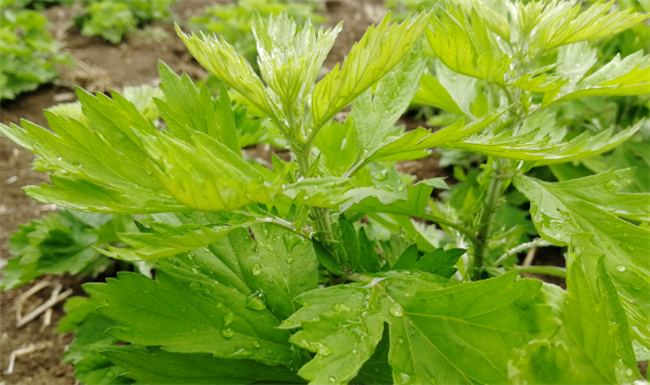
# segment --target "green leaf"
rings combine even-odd
[[[119,233],[119,239],[131,247],[130,249],[110,247],[102,253],[113,258],[130,261],[148,260],[169,257],[188,251],[200,248],[216,242],[226,236],[233,230],[240,227],[247,227],[246,225],[234,226],[212,226],[190,225],[173,226],[163,223],[151,222],[149,232],[127,233]]]
[[[405,111],[418,88],[418,82],[424,70],[426,62],[421,50],[418,46],[405,56],[394,69],[380,80],[374,90],[367,90],[352,102],[352,111],[348,118],[352,120],[357,140],[357,161],[361,162],[370,157],[383,146],[395,123]]]
[[[63,355],[62,362],[67,363],[72,363],[75,367],[74,377],[86,384],[108,385],[127,384],[133,383],[133,381],[121,375],[124,371],[121,367],[115,365],[100,353],[101,349],[112,348],[119,340],[106,334],[105,330],[116,325],[114,321],[101,315],[91,312],[85,316],[83,322],[75,336],[75,338]],[[95,307],[98,305],[92,301],[88,299],[86,299]]]
[[[191,35],[185,34],[176,24],[176,31],[196,60],[213,75],[246,98],[255,106],[272,118],[281,111],[267,97],[264,85],[245,58],[236,52],[234,48],[224,40],[216,37],[209,37],[203,34],[199,36],[193,33]]]
[[[358,232],[350,222],[344,219],[340,219],[338,223],[342,247],[339,248],[344,259],[353,271],[362,273],[367,272],[378,272],[383,262],[381,257],[375,250],[374,246],[368,238],[363,228],[360,228]]]
[[[424,273],[398,273],[392,272],[375,278],[366,285],[359,283],[331,287],[303,294],[300,298],[304,306],[282,324],[284,328],[303,327],[290,338],[293,343],[317,353],[313,360],[301,368],[298,374],[315,384],[326,383],[346,383],[356,376],[363,364],[369,359],[380,340],[384,322],[390,325],[390,350],[388,360],[393,369],[393,382],[399,384],[493,382],[505,382],[507,378],[505,362],[514,348],[523,346],[536,335],[551,332],[557,327],[548,317],[551,311],[536,298],[542,282],[529,280],[516,281],[516,272],[485,281],[453,285],[445,279]]]
[[[166,128],[174,133],[174,135],[185,140],[189,141],[194,131],[199,131],[219,141],[235,153],[240,151],[235,123],[235,119],[227,93],[223,87],[220,92],[218,102],[214,104],[205,84],[198,89],[186,73],[181,77],[176,76],[168,66],[160,62],[158,66],[161,79],[161,87],[165,96],[164,100],[154,99],[166,124]]]
[[[152,162],[156,176],[174,198],[190,207],[201,210],[233,210],[254,202],[263,203],[271,202],[274,195],[280,189],[279,180],[272,182],[268,181],[260,170],[243,160],[239,152],[234,152],[218,141],[201,132],[194,132],[192,142],[185,142],[163,132],[154,136],[143,137],[143,142]]]
[[[298,309],[295,299],[301,293],[317,288],[318,276],[318,262],[311,242],[298,235],[278,226],[270,224],[260,224],[250,227],[257,243],[257,254],[245,259],[241,257],[240,262],[242,269],[250,271],[251,275],[247,280],[251,288],[266,294],[266,299],[269,309],[280,319],[284,319]]]
[[[428,26],[431,14],[421,13],[406,20],[398,25],[390,25],[390,15],[386,16],[378,26],[369,28],[364,36],[351,50],[341,67],[335,66],[315,87],[312,98],[312,113],[314,126],[318,128],[330,121],[332,117],[380,79],[399,63],[402,58],[410,51]]]
[[[302,107],[306,98],[310,95],[322,64],[330,50],[341,28],[341,24],[332,29],[320,29],[317,34],[308,20],[302,28],[297,28],[296,23],[284,12],[276,17],[270,16],[266,22],[258,16],[253,19],[252,31],[257,42],[261,75],[267,84],[272,89],[282,102],[285,111],[293,111],[296,107],[299,117],[303,112]],[[296,101],[299,106],[293,106]]]
[[[555,126],[555,115],[550,112],[546,114],[540,113],[524,121],[524,123],[512,129],[506,129],[501,125],[494,125],[482,131],[440,143],[435,143],[435,133],[428,138],[420,141],[419,146],[428,145],[436,145],[446,148],[451,148],[504,158],[534,162],[534,166],[539,166],[560,163],[582,159],[603,153],[616,147],[629,138],[643,126],[644,120],[615,134],[613,127],[592,135],[587,131],[571,139],[567,130]]]
[[[397,262],[391,268],[394,270],[408,270],[410,271],[414,269],[441,276],[445,278],[451,278],[457,270],[453,267],[458,261],[458,259],[467,251],[459,248],[446,250],[439,248],[418,258],[417,248],[412,245],[405,251]]]
[[[536,30],[533,34],[530,45],[531,54],[576,42],[590,40],[619,33],[646,19],[647,15],[640,13],[632,13],[632,9],[618,10],[608,13],[614,2],[599,3],[592,5],[581,12],[582,4],[570,2],[551,2],[546,5],[540,15],[540,7],[534,7],[538,13],[525,24],[531,28],[536,25]]]
[[[420,80],[420,87],[413,98],[412,102],[416,104],[421,104],[436,107],[462,116],[464,113],[447,90],[435,76],[425,73]],[[467,92],[467,88],[463,91]]]
[[[84,289],[96,301],[103,304],[96,312],[118,322],[119,326],[112,327],[106,332],[120,340],[146,346],[160,346],[168,351],[183,353],[209,353],[222,358],[246,358],[272,364],[289,364],[293,362],[293,354],[288,344],[288,333],[275,329],[279,322],[268,310],[253,310],[246,307],[246,296],[236,290],[217,282],[202,284],[196,281],[174,278],[164,271],[158,271],[156,281],[134,273],[118,273],[118,279],[108,279],[106,284],[85,284]]]
[[[571,262],[567,280],[568,294],[561,308],[562,326],[559,333],[553,339],[535,341],[513,355],[513,359],[509,364],[510,383],[515,384],[586,383],[612,384],[631,383],[640,378],[636,360],[633,353],[625,311],[622,307],[612,281],[605,268],[604,261],[601,257],[598,263],[597,291],[590,281],[580,262]]]
[[[555,104],[586,97],[595,96],[615,96],[644,95],[650,93],[650,55],[643,55],[643,51],[639,51],[622,59],[618,55],[590,75],[576,82],[571,82],[564,86],[558,94],[553,92],[545,95],[542,104],[547,105]]]
[[[494,383],[507,381],[506,362],[514,348],[523,346],[536,335],[552,332],[557,326],[548,316],[549,310],[536,297],[542,282],[529,280],[516,281],[516,274],[508,274],[500,277],[478,282],[460,284],[446,288],[437,288],[433,285],[424,285],[420,281],[420,287],[414,288],[412,283],[401,281],[387,287],[387,293],[398,302],[400,307],[392,310],[391,327],[391,347],[389,362],[393,368],[393,375],[395,384],[451,383]]]
[[[476,11],[472,9],[470,19],[465,15],[460,7],[449,3],[438,17],[433,18],[432,27],[426,31],[427,39],[437,58],[448,67],[458,73],[468,76],[494,82],[501,85],[505,84],[504,75],[511,70],[513,59],[502,51],[496,43],[485,22]]]
[[[61,274],[65,273],[95,276],[110,266],[111,262],[96,251],[93,247],[99,247],[118,238],[110,227],[122,228],[123,218],[102,214],[90,214],[80,215],[67,210],[63,210],[57,213],[48,214],[37,221],[33,221],[26,225],[20,226],[20,231],[13,234],[9,241],[10,245],[10,252],[16,256],[10,259],[3,270],[4,277],[0,278],[0,289],[7,290],[17,287],[39,276],[46,274]],[[105,229],[106,233],[101,235]]]
[[[559,245],[573,244],[581,252],[589,253],[580,260],[591,280],[595,281],[597,274],[597,261],[601,255],[605,255],[604,264],[607,272],[611,277],[623,307],[626,311],[633,338],[646,347],[650,338],[650,329],[647,322],[650,311],[650,304],[644,289],[650,285],[650,261],[647,257],[650,253],[650,230],[634,225],[618,217],[630,216],[643,218],[648,215],[647,194],[626,194],[616,193],[629,179],[631,170],[620,170],[607,172],[588,177],[558,183],[546,182],[524,176],[516,176],[513,181],[516,188],[527,196],[531,202],[531,216],[537,230],[542,237],[549,241]],[[600,198],[612,203],[612,207],[605,206]],[[620,199],[620,205],[615,204]]]
[[[134,379],[139,383],[152,384],[175,384],[179,385],[190,384],[203,384],[207,385],[216,384],[248,384],[260,381],[272,381],[276,383],[301,383],[301,379],[286,367],[278,366],[272,367],[249,360],[239,360],[216,358],[206,354],[171,353],[157,348],[143,348],[132,346],[124,346],[103,349],[101,353],[126,371],[124,375]]]

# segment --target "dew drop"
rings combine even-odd
[[[402,337],[398,337],[397,342],[400,344],[404,343],[404,339]]]
[[[391,307],[390,305],[389,310],[390,314],[396,317],[402,317],[403,315],[403,311],[400,305],[398,304],[391,304]]]
[[[221,334],[224,338],[229,339],[233,337],[235,333],[232,330],[228,329],[223,329],[222,331],[221,329]]]
[[[201,288],[201,284],[197,282],[191,282],[189,286],[191,286],[189,287],[195,290],[199,290]]]
[[[631,245],[627,245],[627,249],[631,251],[634,251],[636,249],[635,246]]]
[[[259,349],[261,346],[260,342],[258,341],[260,340],[254,340],[252,344],[256,349]]]
[[[286,263],[290,265],[293,264],[294,260],[295,259],[290,257],[286,259]]]
[[[400,383],[405,384],[410,382],[411,378],[408,374],[404,373],[400,373],[399,377],[400,379]]]
[[[340,312],[349,311],[351,310],[350,306],[349,306],[345,304],[336,304],[333,306],[333,310],[336,312]]]
[[[73,165],[79,168],[83,167],[82,166],[80,162],[76,161],[72,163],[74,164]]]
[[[266,304],[262,293],[261,292],[257,292],[248,296],[245,302],[245,307],[253,310],[257,310],[260,311],[266,309]]]
[[[56,158],[60,161],[62,160],[62,157],[60,157]]]
[[[267,244],[264,244],[264,247],[271,252],[275,251],[274,250],[273,246],[269,243],[265,243]]]
[[[242,348],[234,352],[232,355],[234,357],[244,358],[249,357],[252,355],[251,351],[250,351],[247,349]]]
[[[626,267],[622,265],[620,265],[615,268],[620,272],[624,272],[626,271]]]
[[[199,330],[195,327],[191,329],[192,333],[197,333],[198,331]]]
[[[257,275],[261,274],[262,270],[262,267],[258,264],[257,264],[252,267],[252,273],[253,275]]]
[[[234,322],[235,318],[235,317],[234,313],[228,313],[223,316],[224,325],[227,326],[228,326]]]
[[[632,370],[628,368],[625,372],[626,376],[631,376],[633,375],[633,371]]]
[[[333,375],[332,375],[328,377],[328,381],[332,383],[335,383],[336,381],[336,377]]]

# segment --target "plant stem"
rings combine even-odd
[[[513,248],[505,253],[501,256],[494,262],[494,267],[499,266],[510,256],[534,247],[543,246],[551,246],[551,243],[541,238],[537,238],[532,241],[525,243]]]
[[[471,272],[471,280],[477,280],[481,279],[483,262],[487,256],[486,240],[489,238],[492,228],[492,224],[496,210],[499,206],[504,183],[504,179],[501,175],[497,159],[490,159],[488,163],[494,168],[490,171],[490,182],[486,198],[482,209],[479,215],[478,227],[479,231],[477,237],[480,242],[475,250]]]
[[[316,207],[311,206],[310,209],[311,215],[314,222],[314,228],[316,232],[316,236],[330,251],[336,263],[340,265],[341,261],[337,249],[332,246],[335,242],[328,208]],[[300,174],[306,178],[310,167],[310,145],[305,145],[300,150],[295,152]]]
[[[555,276],[559,277],[566,278],[566,269],[561,267],[555,266],[541,266],[537,265],[535,266],[516,266],[512,268],[520,273],[528,273],[541,274]]]

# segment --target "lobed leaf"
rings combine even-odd
[[[510,383],[515,384],[584,383],[619,384],[624,383],[631,383],[640,378],[636,361],[633,351],[625,312],[621,305],[616,290],[601,258],[598,263],[597,286],[592,285],[581,263],[577,260],[571,263],[567,280],[567,294],[562,296],[561,310],[562,328],[552,339],[534,341],[515,354],[509,365]],[[578,259],[588,256],[582,255]]]
[[[604,268],[611,277],[623,307],[626,311],[633,339],[647,347],[650,335],[647,318],[650,313],[650,303],[643,288],[650,284],[650,262],[647,257],[650,252],[650,231],[618,217],[644,218],[648,215],[647,194],[629,194],[615,193],[629,180],[630,170],[608,171],[593,176],[562,182],[552,183],[525,176],[515,176],[514,186],[531,200],[531,216],[539,234],[549,241],[559,245],[574,244],[579,253],[586,253],[581,261],[591,281],[596,281],[597,274],[597,260],[604,254]],[[614,203],[611,208],[599,200],[604,198],[608,202],[622,201],[618,204]]]
[[[320,128],[336,114],[395,67],[400,61],[413,47],[427,28],[431,15],[422,13],[407,19],[398,25],[390,25],[390,15],[385,16],[379,25],[370,27],[364,36],[351,50],[341,67],[336,66],[315,86],[312,98],[312,114],[314,127]]]
[[[516,272],[485,281],[453,285],[443,278],[423,273],[398,273],[392,272],[375,278],[365,286],[359,283],[331,287],[303,294],[300,298],[304,306],[282,324],[285,329],[301,326],[302,330],[292,336],[291,341],[316,353],[315,357],[297,373],[313,383],[346,383],[356,376],[362,366],[372,355],[381,338],[384,322],[390,325],[390,348],[388,359],[393,371],[393,382],[397,384],[492,382],[507,381],[505,362],[514,348],[524,346],[536,333],[547,334],[556,327],[549,317],[551,311],[536,298],[541,284],[528,280],[516,281]]]

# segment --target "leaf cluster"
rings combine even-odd
[[[3,5],[0,9],[0,39],[3,43],[0,47],[0,100],[13,99],[20,93],[36,89],[40,84],[47,83],[55,79],[58,73],[55,63],[63,61],[63,57],[58,53],[59,45],[52,37],[46,27],[46,18],[35,11]]]
[[[125,34],[149,22],[163,20],[171,17],[169,7],[175,3],[175,0],[152,1],[144,0],[129,1],[121,0],[110,0],[106,1],[88,0],[83,0],[84,11],[85,12],[75,17],[75,23],[81,27],[81,33],[86,36],[99,36],[108,41],[114,44],[121,42]]]

